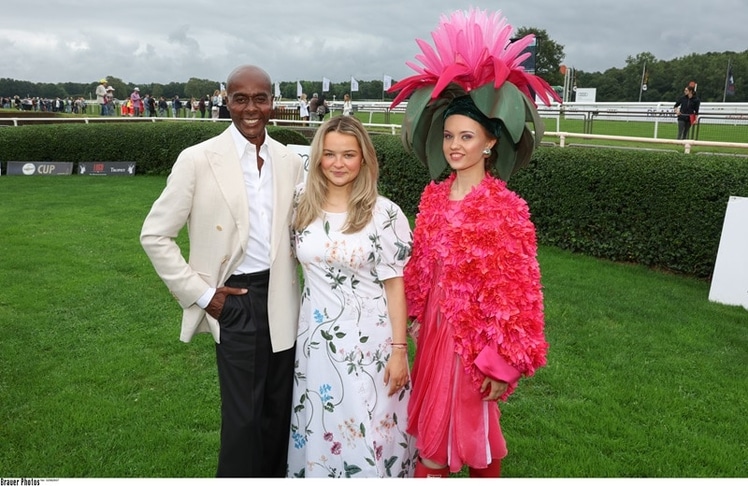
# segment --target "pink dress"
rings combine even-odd
[[[545,363],[547,347],[543,332],[542,297],[534,231],[526,204],[499,180],[488,177],[462,201],[448,201],[453,176],[442,183],[429,185],[423,193],[415,228],[413,255],[404,272],[409,312],[416,322],[417,351],[412,371],[412,392],[408,409],[408,432],[414,436],[420,457],[448,466],[453,473],[466,465],[480,470],[507,455],[507,449],[500,425],[500,412],[497,402],[483,401],[480,385],[486,375],[505,381],[503,371],[508,368],[528,376]],[[504,399],[516,389],[516,377],[509,387]]]

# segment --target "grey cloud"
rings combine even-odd
[[[748,24],[748,3],[743,0],[629,0],[625,2],[605,0],[577,0],[565,3],[552,0],[383,0],[372,1],[306,0],[266,1],[226,0],[218,3],[207,0],[129,0],[122,12],[75,0],[57,0],[54,15],[30,17],[28,13],[47,10],[47,0],[4,0],[0,26],[0,49],[3,53],[0,76],[39,82],[90,81],[109,74],[136,83],[186,81],[192,77],[223,80],[234,66],[248,62],[259,64],[278,81],[319,80],[324,76],[335,82],[347,81],[351,75],[360,80],[380,79],[384,73],[398,79],[413,73],[405,64],[418,52],[416,37],[431,41],[430,35],[441,14],[473,6],[486,9],[501,9],[513,26],[543,28],[552,39],[565,47],[565,63],[585,71],[600,71],[625,65],[625,58],[647,51],[664,60],[696,53],[745,50],[744,25]],[[63,47],[85,41],[91,48],[87,51]]]

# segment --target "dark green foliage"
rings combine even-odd
[[[4,170],[8,161],[56,161],[77,162],[114,161],[136,161],[138,174],[167,174],[179,154],[183,149],[219,134],[228,126],[226,122],[207,123],[185,122],[139,122],[105,122],[86,125],[74,124],[59,124],[39,126],[24,126],[0,129],[0,158]],[[289,129],[269,126],[267,131],[271,137],[285,144],[309,145],[307,139],[299,133]]]
[[[563,149],[541,148],[536,152],[531,166],[512,177],[509,186],[528,201],[541,243],[615,261],[633,262],[704,278],[711,276],[716,257],[726,208],[730,196],[748,196],[748,159],[719,156],[697,156],[672,153],[644,152],[609,149]]]
[[[396,202],[406,214],[416,215],[421,193],[430,180],[428,171],[411,153],[407,153],[404,149],[399,136],[385,135],[374,135],[372,139],[380,166],[379,189],[380,193]]]
[[[636,263],[703,278],[710,277],[716,259],[726,207],[730,196],[748,196],[748,158],[610,149],[540,147],[535,153],[531,165],[512,177],[508,186],[528,201],[540,243],[610,260]],[[226,123],[166,122],[152,123],[134,122],[81,125],[53,125],[0,128],[0,160],[5,168],[6,161],[136,161],[138,174],[167,174],[182,149],[216,135],[226,128]],[[379,192],[398,204],[406,214],[413,216],[417,213],[420,194],[430,181],[427,170],[409,153],[404,150],[399,136],[377,134],[372,136],[380,165]],[[306,136],[289,128],[268,127],[269,136],[285,144],[309,145]]]

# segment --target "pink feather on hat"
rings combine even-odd
[[[450,83],[455,83],[467,92],[491,82],[497,90],[507,80],[532,100],[536,93],[544,103],[549,105],[551,98],[561,101],[547,82],[538,76],[526,72],[522,64],[531,54],[524,49],[534,41],[534,35],[530,34],[514,42],[510,39],[514,29],[502,15],[501,10],[491,13],[473,8],[465,12],[460,10],[447,15],[441,14],[439,25],[431,34],[434,44],[434,48],[422,39],[415,39],[422,52],[414,57],[422,64],[406,62],[417,74],[406,78],[393,85],[389,92],[400,91],[390,106],[395,107],[414,91],[425,86],[433,85],[432,99],[436,98]]]

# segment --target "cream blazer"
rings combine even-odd
[[[245,253],[249,232],[248,201],[239,160],[231,134],[228,129],[218,136],[186,149],[179,155],[167,180],[166,187],[153,205],[143,224],[140,240],[157,273],[184,310],[180,338],[187,343],[198,333],[210,332],[216,342],[220,344],[220,328],[217,321],[195,303],[211,287],[219,288],[238,267]],[[294,187],[303,180],[303,165],[299,156],[282,144],[268,137],[273,185],[273,214],[271,234],[271,261],[268,303],[270,333],[274,353],[293,347],[296,338],[300,293],[296,261],[292,254],[290,238],[290,225]],[[189,238],[189,255],[186,260],[175,239],[186,224]]]

